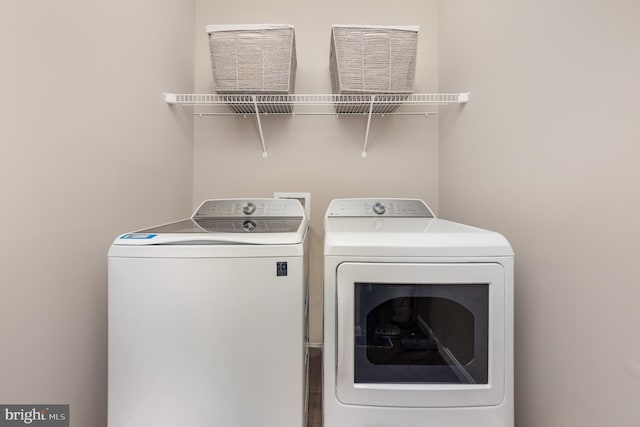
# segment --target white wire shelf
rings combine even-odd
[[[367,117],[367,122],[362,157],[366,157],[367,144],[372,115],[419,115],[427,117],[437,114],[433,107],[455,104],[466,104],[469,100],[469,92],[462,93],[449,93],[390,95],[364,94],[360,95],[312,94],[273,95],[255,94],[181,94],[165,93],[165,100],[167,104],[197,107],[204,107],[194,109],[195,116],[255,115],[263,151],[263,158],[268,157],[261,124],[261,116],[272,115],[361,115]]]
[[[309,114],[370,114],[423,114],[428,113],[423,107],[466,103],[469,99],[469,93],[459,93],[416,94],[404,95],[356,95],[310,94],[275,95],[245,94],[241,95],[207,94],[179,94],[165,93],[165,101],[169,104],[176,104],[186,106],[197,106],[220,107],[194,113],[206,115],[255,114],[257,105],[259,114]]]

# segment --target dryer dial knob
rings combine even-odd
[[[254,203],[252,202],[245,202],[242,208],[243,213],[247,215],[251,215],[252,214],[256,211],[256,207]]]
[[[386,209],[384,203],[380,202],[377,202],[373,205],[372,210],[375,214],[380,215],[384,214]]]

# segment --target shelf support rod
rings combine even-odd
[[[370,129],[371,120],[373,108],[375,97],[375,95],[372,95],[369,107],[369,111],[368,116],[366,129],[365,134],[364,144],[362,153],[362,157],[365,158],[367,157],[366,149],[367,149],[369,131]]]
[[[267,158],[267,152],[262,128],[256,96],[252,96],[252,98],[255,110],[257,124],[259,132],[260,138],[261,143],[263,151],[262,156],[263,158]]]

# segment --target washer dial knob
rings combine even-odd
[[[253,214],[256,210],[256,207],[254,203],[249,201],[249,202],[244,203],[242,210],[244,214],[249,215]]]
[[[247,232],[251,232],[255,230],[256,226],[257,226],[255,222],[251,220],[248,220],[243,223],[243,230]]]
[[[377,202],[373,205],[372,210],[375,214],[380,215],[384,214],[386,209],[384,203],[380,202]]]

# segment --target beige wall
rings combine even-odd
[[[163,102],[162,91],[193,91],[193,1],[152,0],[95,2],[75,0],[25,2],[9,0],[0,5],[0,184],[2,236],[0,246],[0,403],[67,403],[71,405],[71,427],[106,427],[107,320],[106,253],[112,239],[121,232],[187,215],[191,208],[192,176],[192,117],[179,110],[173,111]]]
[[[276,191],[311,192],[312,218],[310,284],[312,342],[321,343],[322,275],[322,220],[329,201],[334,198],[375,196],[423,198],[436,210],[438,199],[438,141],[437,120],[417,116],[373,118],[367,159],[360,158],[366,122],[363,117],[298,116],[293,117],[268,117],[262,120],[269,158],[263,159],[257,130],[252,118],[209,117],[194,119],[194,206],[205,198],[226,197],[270,197]],[[404,25],[417,24],[421,26],[418,44],[416,92],[437,91],[437,0],[401,0],[392,2],[343,0],[311,1],[280,0],[257,2],[225,2],[214,0],[197,0],[195,51],[195,90],[210,92],[214,89],[205,28],[207,24],[260,23],[286,23],[296,26],[297,65],[296,93],[330,93],[329,56],[330,28],[332,24],[383,24]]]
[[[640,125],[640,98],[639,2],[622,2],[557,0],[476,2],[460,0],[447,0],[440,3],[440,90],[471,90],[471,103],[458,111],[447,110],[440,118],[440,212],[443,217],[501,231],[512,241],[516,255],[516,355],[516,418],[518,427],[591,427],[640,425],[640,271],[637,267],[640,207]]]

